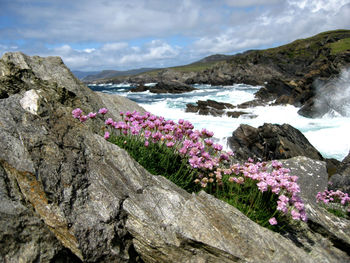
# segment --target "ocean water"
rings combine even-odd
[[[239,111],[245,111],[249,113],[238,118],[205,116],[194,113],[185,113],[186,103],[194,103],[199,100],[205,100],[210,99],[222,102],[227,102],[236,105],[254,99],[254,93],[258,91],[261,87],[242,84],[237,84],[229,86],[194,85],[198,90],[191,92],[180,94],[153,94],[149,92],[141,92],[135,93],[129,92],[133,85],[125,83],[126,84],[110,84],[88,85],[92,90],[124,96],[136,102],[150,112],[156,115],[163,116],[167,119],[177,120],[184,119],[191,121],[197,130],[204,128],[214,132],[214,137],[225,147],[227,147],[227,139],[240,124],[247,124],[257,128],[265,123],[282,124],[287,123],[300,130],[317,150],[326,158],[333,158],[341,160],[349,153],[350,147],[350,118],[329,116],[316,119],[305,118],[297,114],[298,108],[290,105],[284,106],[261,106],[245,109],[233,109]],[[148,83],[149,87],[156,83]]]

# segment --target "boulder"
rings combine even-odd
[[[137,87],[130,90],[132,92],[141,92],[148,91],[148,90],[152,93],[173,93],[178,94],[188,92],[195,90],[197,89],[187,84],[177,81],[171,80],[173,81],[165,81],[159,82],[154,86],[150,86],[138,85]]]
[[[265,123],[264,125],[257,128],[248,125],[242,124],[233,132],[232,136],[228,138],[228,145],[235,153],[237,158],[244,160],[246,160],[250,157],[262,160],[285,159],[301,155],[318,160],[323,160],[323,158],[319,152],[312,146],[301,132],[288,124],[284,124],[282,125]]]
[[[214,100],[208,100],[204,101],[198,100],[195,105],[193,104],[188,104],[187,103],[185,112],[192,112],[197,113],[201,115],[205,115],[220,116],[226,114],[226,109],[231,109],[236,107],[229,103],[219,102],[218,102]]]
[[[132,159],[127,152],[103,139],[100,129],[104,121],[98,117],[93,123],[90,119],[83,124],[71,117],[71,110],[79,106],[87,112],[117,103],[116,109],[110,111],[106,117],[119,118],[118,111],[138,106],[125,98],[116,97],[105,99],[103,95],[94,93],[73,77],[60,59],[29,57],[19,53],[9,53],[0,62],[0,81],[4,79],[10,84],[12,68],[27,73],[17,80],[18,88],[0,100],[0,135],[2,139],[0,152],[0,261],[9,262],[227,262],[349,262],[349,223],[322,211],[324,222],[315,221],[313,231],[307,224],[301,224],[302,228],[298,233],[308,233],[304,236],[293,234],[283,236],[254,223],[235,208],[203,192],[191,195],[161,176],[152,175]],[[40,65],[45,65],[46,69],[42,69]]]
[[[187,84],[176,81],[164,81],[162,82],[158,82],[154,87],[150,87],[149,89],[151,93],[176,93],[176,94],[188,92],[196,90],[197,89]]]

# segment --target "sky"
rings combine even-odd
[[[7,51],[20,51],[28,55],[51,56],[60,56],[71,70],[98,71],[107,69],[124,70],[146,67],[165,67],[188,64],[213,54],[234,54],[252,49],[261,49],[279,46],[301,38],[309,37],[324,31],[339,29],[350,29],[350,0],[189,0],[30,0],[0,0],[0,56]]]

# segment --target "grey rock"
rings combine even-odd
[[[265,123],[264,125],[257,128],[243,124],[238,127],[228,139],[228,145],[235,153],[238,159],[246,160],[250,157],[262,160],[285,159],[301,155],[309,157],[318,160],[323,160],[322,155],[314,148],[300,131],[288,124],[281,125]]]
[[[350,221],[346,219],[337,217],[327,212],[321,204],[316,202],[316,194],[325,190],[328,185],[328,175],[325,162],[308,158],[303,156],[299,156],[286,160],[281,160],[283,167],[290,169],[290,174],[295,175],[299,177],[298,182],[300,186],[300,195],[304,202],[308,216],[308,220],[307,224],[295,227],[293,233],[288,233],[285,235],[294,240],[307,250],[310,250],[310,255],[314,255],[315,252],[323,254],[325,258],[320,259],[321,263],[328,257],[323,249],[326,249],[335,256],[331,261],[338,262],[342,262],[340,250],[342,251],[344,258],[344,262],[350,259]]]

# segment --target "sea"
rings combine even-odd
[[[265,123],[282,124],[286,123],[291,125],[301,131],[313,146],[326,158],[334,158],[340,161],[349,153],[350,147],[350,118],[341,116],[336,114],[330,114],[320,118],[305,118],[297,113],[299,109],[291,105],[281,106],[259,106],[246,109],[233,109],[239,111],[246,111],[248,114],[235,118],[225,116],[221,117],[208,116],[200,115],[196,113],[185,113],[186,104],[191,103],[195,104],[199,100],[205,100],[209,99],[221,102],[226,102],[235,105],[254,99],[254,95],[261,87],[242,84],[235,84],[227,86],[217,86],[198,84],[193,86],[198,89],[191,92],[179,94],[153,94],[148,91],[144,92],[129,92],[134,86],[128,83],[116,84],[107,83],[105,84],[99,84],[87,85],[93,90],[111,94],[115,94],[126,97],[135,102],[151,113],[160,116],[176,121],[180,119],[184,119],[189,121],[194,125],[195,129],[200,129],[204,128],[214,132],[214,137],[228,150],[227,139],[240,124],[247,124],[257,128]],[[149,87],[157,83],[148,83]]]

